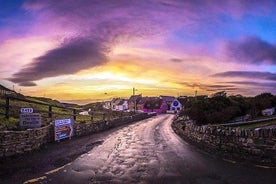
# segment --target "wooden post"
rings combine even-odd
[[[48,118],[52,118],[52,107],[53,106],[49,105],[48,114]]]
[[[137,100],[135,100],[134,105],[134,114],[136,114],[137,104]]]
[[[77,114],[75,113],[77,113],[75,108],[74,110],[73,108],[73,118],[75,122],[76,120],[76,118]]]
[[[105,120],[105,113],[103,113],[103,120]]]
[[[93,112],[91,112],[91,121],[93,121]]]
[[[9,119],[9,112],[10,102],[10,98],[8,97],[6,97],[6,104],[5,111],[6,109],[5,115],[6,119]]]

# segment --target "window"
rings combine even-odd
[[[173,106],[178,106],[179,105],[178,101],[174,101],[173,104]]]

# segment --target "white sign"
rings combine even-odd
[[[41,127],[41,115],[38,113],[30,113],[26,114],[20,114],[20,126],[28,128],[34,128]]]
[[[55,127],[54,126],[55,132],[54,130],[55,136],[55,141],[60,141],[58,140],[64,139],[70,137],[74,136],[73,135],[73,120],[71,119],[59,119],[54,121],[56,122],[54,123]]]
[[[29,113],[33,113],[33,108],[21,108],[20,112],[21,110],[21,113],[25,114]]]

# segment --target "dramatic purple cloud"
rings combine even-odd
[[[206,91],[211,92],[220,92],[221,91],[230,92],[239,90],[239,88],[233,87],[231,88],[226,88],[212,89],[206,89]]]
[[[230,82],[225,82],[223,83],[231,84],[240,85],[244,85],[258,87],[272,87],[276,86],[276,82],[260,82],[244,81],[234,81]]]
[[[180,63],[184,61],[183,60],[179,58],[172,58],[169,60],[176,63]]]
[[[276,81],[276,75],[275,73],[267,72],[249,71],[228,71],[226,72],[217,73],[211,76],[214,77],[222,77],[235,78],[233,77],[240,78],[245,78],[256,79],[269,80]]]
[[[108,63],[108,53],[116,44],[140,39],[150,41],[151,38],[156,36],[163,37],[170,35],[176,30],[189,30],[193,35],[195,30],[213,35],[213,30],[206,29],[215,25],[218,27],[225,24],[220,17],[222,15],[229,15],[233,17],[239,17],[246,13],[250,14],[257,9],[261,13],[265,12],[276,2],[272,1],[261,2],[259,1],[221,1],[214,3],[213,1],[199,0],[184,1],[182,0],[162,0],[158,1],[154,0],[141,1],[117,0],[107,0],[103,1],[97,0],[58,0],[46,0],[42,1],[36,0],[28,0],[24,3],[23,8],[35,17],[34,30],[44,34],[50,33],[58,35],[60,40],[67,39],[70,41],[61,42],[59,47],[46,51],[46,54],[36,57],[27,65],[7,80],[9,80],[20,85],[29,86],[34,85],[34,81],[49,77],[53,77],[61,75],[73,74],[81,70],[90,68]],[[275,61],[273,53],[275,49],[273,45],[266,44],[259,40],[251,40],[248,46],[248,41],[238,43],[238,47],[230,43],[228,49],[231,56],[237,51],[238,55],[245,60],[250,60],[247,51],[252,52],[261,48],[263,53],[255,54],[252,62],[258,62],[261,60]],[[171,61],[176,62],[182,62],[186,59],[173,58]],[[248,49],[252,42],[257,46]]]
[[[34,61],[27,65],[17,73],[13,74],[12,78],[9,78],[10,81],[17,83],[22,86],[32,86],[36,85],[32,81],[40,80],[46,77],[54,77],[60,75],[76,73],[80,70],[104,64],[107,60],[105,55],[108,50],[102,45],[100,41],[94,40],[83,39],[77,38],[64,43],[59,47],[49,51],[44,55],[34,59]]]
[[[225,91],[227,92],[234,91],[236,91],[240,89],[238,88],[233,85],[210,85],[206,86],[205,90],[210,92],[214,92]]]
[[[194,89],[195,88],[196,88],[203,90],[216,92],[214,91],[233,91],[239,89],[234,86],[236,85],[222,84],[224,85],[220,84],[216,84],[212,85],[196,83],[182,82],[183,83],[179,83],[182,84],[184,86],[189,87]]]
[[[235,86],[232,85],[206,85],[206,87],[218,89],[225,88],[230,88]]]
[[[21,82],[20,81],[19,86],[23,86],[30,87],[35,86],[37,85],[33,82],[25,81],[27,82]]]
[[[271,44],[263,40],[258,37],[247,37],[239,40],[229,41],[226,45],[226,51],[228,56],[235,59],[236,61],[241,62],[256,64],[260,64],[264,63],[269,64],[276,64],[276,45]]]
[[[57,1],[28,1],[24,4],[24,8],[39,14],[38,18],[39,22],[48,23],[50,22],[54,25],[62,25],[69,30],[66,30],[74,33],[71,39],[72,33],[68,35],[65,34],[65,43],[61,43],[59,47],[53,49],[46,52],[46,54],[33,59],[33,61],[18,72],[12,75],[8,80],[23,86],[34,86],[33,80],[34,81],[49,77],[53,77],[66,74],[72,74],[84,69],[86,69],[107,63],[107,54],[114,44],[136,38],[144,37],[153,34],[155,23],[150,20],[146,19],[138,14],[135,14],[128,5],[127,1],[113,2],[113,3],[93,1]],[[126,16],[129,12],[131,16]]]

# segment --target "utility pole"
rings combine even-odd
[[[109,107],[107,106],[108,108],[108,118],[110,121],[112,114],[111,103],[112,99],[111,97],[111,100],[109,102]],[[105,91],[104,95],[108,95],[107,91],[106,93]],[[104,102],[106,106],[107,104],[106,102],[105,102]]]
[[[138,99],[135,99],[134,102],[134,112],[135,114],[137,108],[136,105],[137,107],[137,103],[136,100]],[[133,97],[135,95],[135,91],[137,91],[137,88],[136,90],[134,86],[133,88]]]

